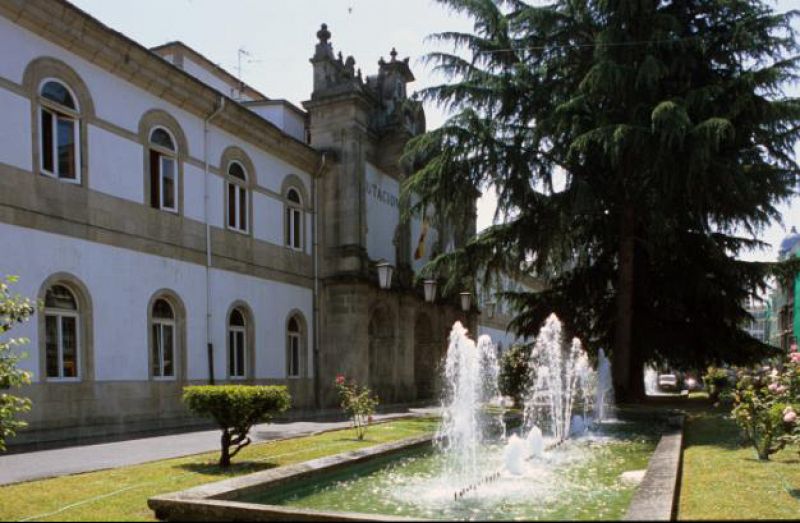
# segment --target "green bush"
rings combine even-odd
[[[17,430],[26,426],[26,422],[16,419],[19,414],[29,411],[32,405],[28,398],[20,397],[7,393],[6,390],[23,386],[30,383],[31,377],[29,373],[18,368],[17,363],[26,354],[18,354],[12,350],[14,346],[26,343],[27,339],[19,338],[4,341],[0,340],[0,451],[6,451],[6,439],[15,436]],[[16,281],[16,277],[9,277],[4,281],[0,279],[0,335],[6,334],[15,324],[28,321],[35,310],[33,303],[29,299],[11,294],[8,284]]]
[[[499,388],[502,395],[512,397],[517,406],[522,404],[528,386],[530,373],[529,364],[530,356],[532,349],[532,344],[522,345],[523,344],[514,345],[503,354],[500,361]]]
[[[290,407],[291,399],[285,386],[261,386],[226,385],[222,386],[189,386],[184,388],[182,399],[189,409],[199,415],[213,418],[222,431],[220,467],[230,467],[230,460],[251,442],[248,433],[254,424],[269,421],[273,415],[285,411]]]
[[[731,384],[728,376],[728,372],[724,369],[710,366],[703,377],[703,381],[711,401],[716,403],[719,399],[721,394],[729,389]]]
[[[780,369],[769,367],[741,375],[733,392],[734,406],[732,415],[744,433],[744,440],[753,445],[760,460],[768,460],[770,455],[779,451],[788,445],[797,447],[800,443],[800,430],[797,413],[800,409],[800,355],[793,353]]]

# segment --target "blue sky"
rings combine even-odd
[[[335,52],[341,51],[344,56],[352,55],[365,76],[376,73],[379,57],[388,59],[391,48],[396,47],[400,58],[410,56],[412,69],[417,79],[409,88],[413,91],[442,81],[420,59],[428,52],[439,49],[424,37],[439,31],[466,31],[472,29],[469,21],[451,13],[433,0],[141,0],[132,2],[117,0],[70,0],[76,5],[105,24],[148,47],[179,39],[233,74],[237,74],[239,49],[245,49],[250,55],[242,60],[241,76],[244,81],[272,98],[284,98],[298,105],[310,96],[312,81],[311,66],[308,60],[313,53],[317,30],[323,22],[328,24]],[[775,258],[779,242],[793,224],[800,228],[800,200],[796,199],[781,207],[784,225],[774,224],[759,235],[761,239],[773,245],[771,249],[746,255],[747,259],[770,260]],[[487,193],[478,203],[478,224],[481,228],[491,223],[494,209],[494,196]],[[429,105],[426,109],[428,128],[439,126],[444,118],[443,112]],[[767,1],[779,12],[800,8],[800,0]],[[800,94],[796,85],[792,90],[793,94]]]

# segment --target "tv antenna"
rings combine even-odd
[[[263,60],[254,59],[252,54],[243,47],[245,46],[241,46],[237,52],[238,57],[237,66],[237,77],[239,84],[239,94],[238,98],[241,99],[244,88],[244,83],[242,77],[242,69],[243,61],[245,64],[258,63]]]

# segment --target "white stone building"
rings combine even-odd
[[[436,223],[435,218],[401,220],[399,186],[406,174],[397,159],[407,139],[425,129],[421,105],[406,98],[406,83],[414,80],[406,60],[381,61],[378,74],[363,79],[352,58],[335,57],[324,25],[312,61],[316,87],[303,109],[261,94],[178,41],[148,50],[62,0],[1,0],[0,5],[0,231],[0,273],[20,276],[15,292],[40,299],[45,307],[12,334],[29,338],[23,367],[33,373],[34,383],[23,391],[35,405],[28,417],[31,427],[17,442],[35,442],[185,425],[189,420],[179,400],[182,387],[190,383],[287,383],[297,409],[319,408],[333,403],[331,380],[340,371],[373,385],[385,403],[417,400],[432,395],[435,369],[451,321],[464,316],[452,298],[426,304],[412,275],[435,252],[457,243],[474,230],[474,215],[459,230]],[[384,258],[396,268],[391,290],[378,288],[375,265]]]

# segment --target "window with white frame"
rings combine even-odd
[[[44,313],[45,317],[45,360],[46,376],[48,380],[80,380],[79,365],[79,354],[80,342],[79,323],[80,313],[77,300],[74,295],[65,285],[52,285],[46,292]]]
[[[301,373],[301,331],[299,323],[296,317],[291,317],[287,325],[287,375],[290,377],[300,377]]]
[[[67,86],[56,80],[50,79],[43,82],[39,91],[40,153],[40,170],[42,174],[63,180],[78,183],[80,182],[80,118],[79,107],[73,94]]]
[[[149,136],[150,184],[150,202],[152,207],[174,212],[178,212],[178,169],[175,142],[171,134],[164,128],[158,127],[153,129]]]
[[[232,161],[228,167],[228,172],[229,178],[227,184],[227,223],[229,228],[242,232],[248,232],[248,215],[247,190],[246,186],[247,182],[247,176],[244,167],[238,162]]]
[[[302,234],[302,200],[297,189],[291,188],[287,191],[286,198],[285,233],[285,244],[294,249],[302,249],[303,245]]]
[[[246,327],[244,313],[238,308],[234,308],[229,317],[228,328],[228,342],[229,356],[228,361],[229,377],[232,379],[244,379],[246,376],[246,364],[245,360],[246,350]]]
[[[157,299],[152,308],[152,345],[151,349],[152,363],[152,374],[154,378],[175,378],[175,338],[176,331],[175,314],[172,306],[164,299]]]

